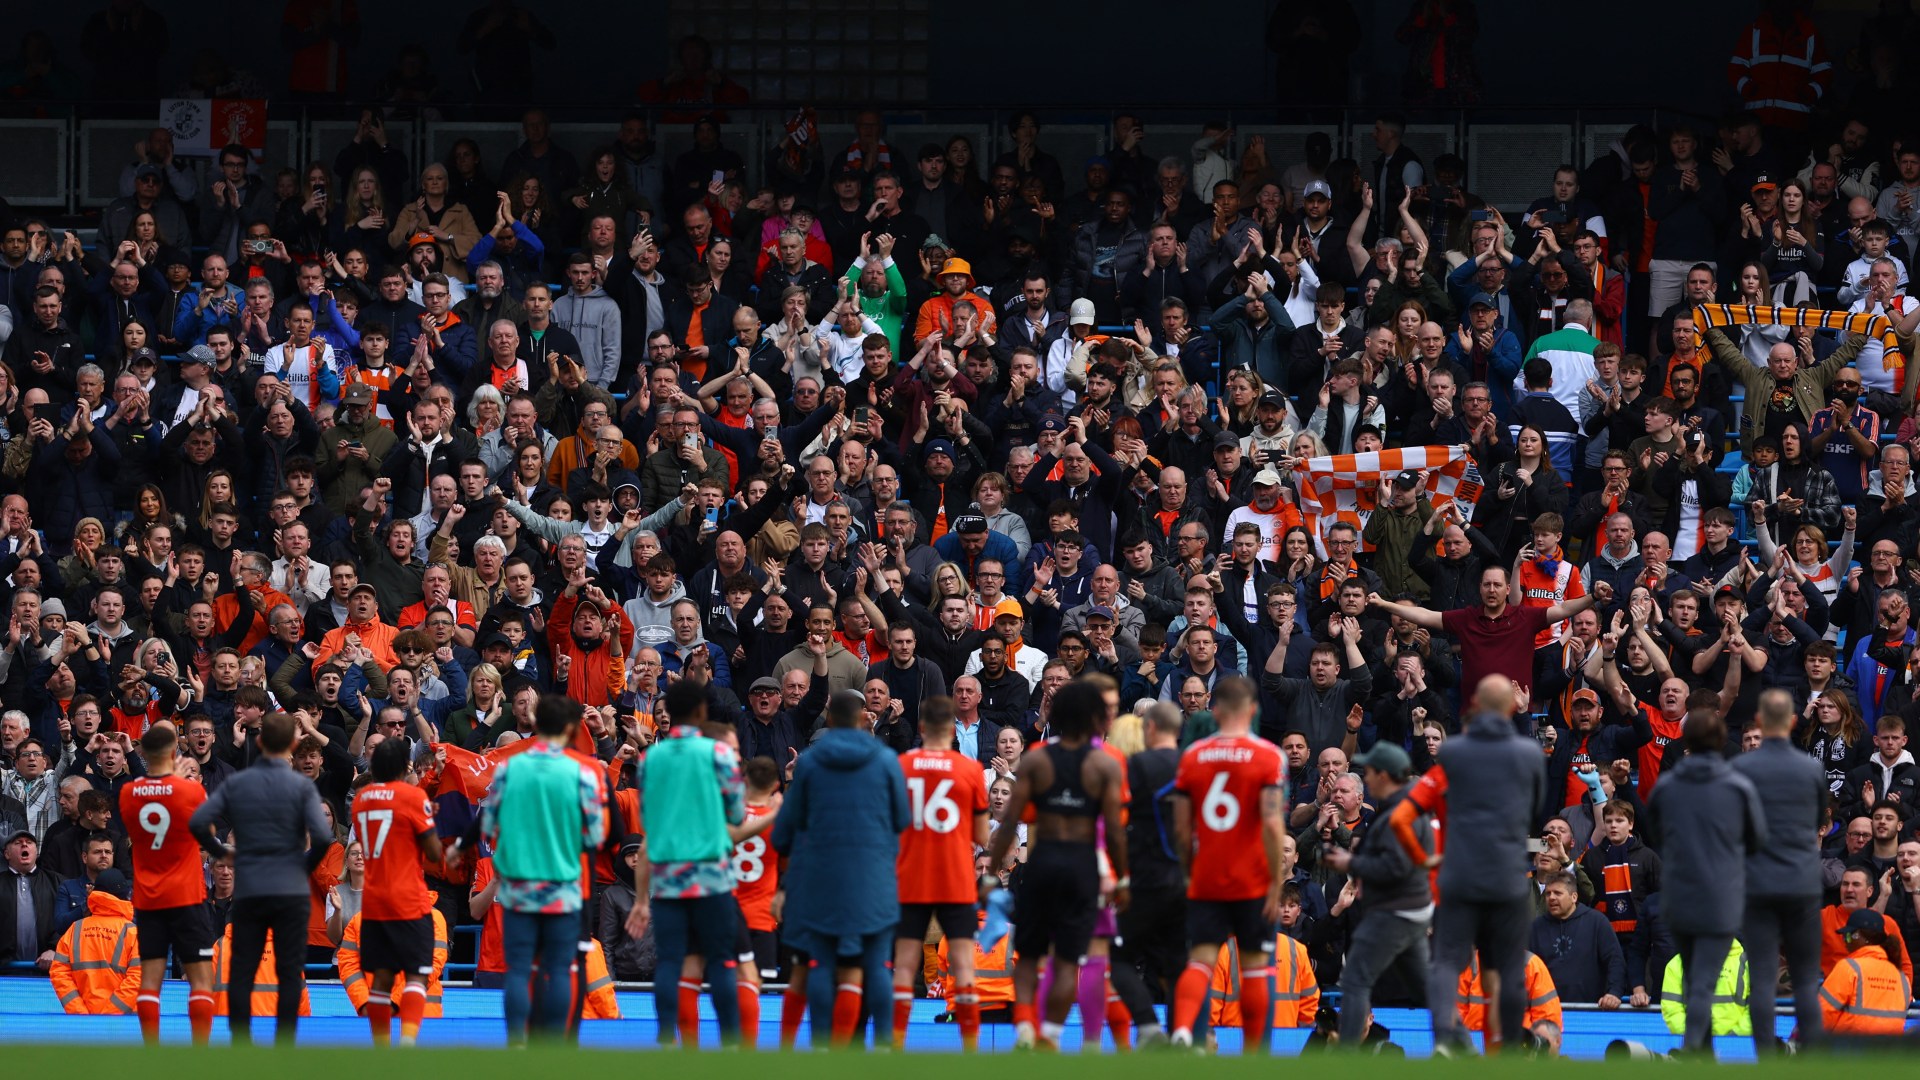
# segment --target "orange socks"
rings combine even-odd
[[[697,1049],[699,1040],[699,1023],[698,1010],[701,985],[698,981],[683,980],[678,981],[678,1007],[677,1028],[681,1044],[684,1049]]]
[[[741,979],[737,984],[737,997],[740,1015],[741,1045],[748,1050],[757,1050],[761,1010],[760,995],[760,986]]]
[[[905,988],[895,986],[893,992],[893,1045],[896,1050],[904,1048],[907,1029],[910,1022],[913,1003],[913,994],[910,986]]]
[[[973,1052],[977,1050],[981,1019],[981,1013],[978,995],[974,984],[957,986],[954,1007],[961,1035],[963,1052]]]
[[[860,985],[838,983],[832,1009],[832,1024],[829,1044],[836,1049],[841,1049],[849,1046],[860,1021],[863,1001],[863,990]]]
[[[136,1008],[143,1040],[147,1046],[159,1045],[160,1036],[160,997],[158,993],[142,993],[137,997]]]
[[[188,998],[188,1011],[193,1045],[203,1047],[209,1044],[212,1024],[214,1016],[214,997],[210,991],[192,991]]]
[[[401,1022],[401,1045],[406,1046],[414,1045],[419,1033],[426,1006],[426,990],[423,984],[410,981],[402,988],[398,1010]]]
[[[1240,998],[1243,1038],[1243,1054],[1265,1054],[1267,1050],[1271,1016],[1269,980],[1270,968],[1243,969],[1240,985]]]
[[[799,1028],[806,1015],[807,1001],[804,990],[805,970],[798,970],[791,975],[788,988],[782,996],[779,1045],[782,1050],[790,1050],[794,1048]]]
[[[1130,1050],[1132,1045],[1131,1034],[1131,1015],[1117,996],[1110,992],[1107,998],[1105,1009],[1107,1025],[1112,1034],[1117,1052]]]
[[[391,1035],[392,1006],[391,999],[385,995],[376,992],[369,1000],[365,1008],[365,1014],[369,1022],[374,1046],[383,1047],[390,1045]]]
[[[1175,1031],[1191,1032],[1207,996],[1211,982],[1212,966],[1192,960],[1183,971],[1176,984],[1172,1026]]]

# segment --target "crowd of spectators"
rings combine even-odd
[[[1877,111],[1832,114],[1818,132],[1754,109],[1630,132],[1596,160],[1551,170],[1526,208],[1488,206],[1455,154],[1422,161],[1390,113],[1372,123],[1366,161],[1339,157],[1323,137],[1290,151],[1210,125],[1190,158],[1145,156],[1139,117],[1119,113],[1105,154],[1062,161],[1033,114],[1016,116],[999,157],[966,139],[891,146],[879,113],[861,114],[852,143],[828,147],[803,109],[752,176],[710,115],[690,120],[693,149],[666,160],[649,113],[629,113],[583,161],[553,141],[545,112],[525,112],[522,144],[496,164],[463,138],[443,161],[410,162],[372,106],[334,162],[261,164],[236,145],[196,171],[154,132],[89,242],[30,214],[0,220],[0,567],[8,614],[0,666],[0,800],[8,878],[0,893],[0,959],[44,966],[100,873],[131,870],[115,792],[142,770],[131,743],[161,719],[182,728],[185,772],[213,788],[257,756],[251,736],[269,711],[299,718],[295,768],[314,779],[336,821],[380,741],[406,738],[431,785],[455,749],[481,753],[527,736],[540,693],[575,697],[617,779],[650,747],[665,686],[692,680],[736,727],[742,756],[788,770],[818,732],[828,690],[862,690],[874,736],[910,750],[921,701],[952,695],[959,737],[1003,798],[1021,752],[1046,735],[1053,691],[1090,671],[1182,713],[1183,744],[1210,731],[1210,688],[1226,673],[1263,675],[1260,732],[1286,751],[1299,858],[1282,923],[1336,982],[1354,890],[1322,855],[1354,844],[1374,819],[1351,757],[1380,740],[1402,745],[1420,770],[1460,727],[1460,643],[1373,604],[1553,606],[1609,590],[1537,640],[1528,689],[1550,775],[1532,942],[1566,1001],[1646,1004],[1674,950],[1661,918],[1661,863],[1634,826],[1693,706],[1723,711],[1743,750],[1761,690],[1786,688],[1801,708],[1797,741],[1826,768],[1831,797],[1825,873],[1835,911],[1883,911],[1900,956],[1920,932],[1920,841],[1914,834],[1915,595],[1920,579],[1910,262],[1920,240],[1920,146]],[[1298,488],[1313,458],[1424,445],[1465,446],[1485,491],[1436,513],[1418,471],[1362,482],[1363,523],[1305,527]],[[315,877],[310,961],[329,962],[355,900],[355,855],[343,845]],[[482,867],[429,871],[450,923],[484,922],[492,899]],[[616,976],[642,976],[640,943],[608,941]],[[209,867],[218,905],[232,870]]]

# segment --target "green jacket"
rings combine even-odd
[[[1720,329],[1710,328],[1705,333],[1705,341],[1713,358],[1745,386],[1745,407],[1742,411],[1741,436],[1743,453],[1751,454],[1753,438],[1764,431],[1766,405],[1776,382],[1767,367],[1754,365]],[[1851,335],[1825,361],[1814,367],[1797,369],[1792,381],[1792,392],[1804,424],[1810,425],[1813,415],[1827,403],[1826,388],[1840,368],[1851,364],[1866,341],[1865,336]]]
[[[896,358],[902,358],[901,339],[907,307],[908,295],[906,283],[896,260],[885,268],[888,291],[877,297],[869,297],[857,288],[865,260],[865,255],[855,260],[845,275],[846,279],[855,283],[856,291],[863,313],[881,327],[882,331],[888,338]]]
[[[356,498],[362,489],[372,485],[379,476],[386,457],[397,444],[397,438],[392,430],[382,425],[370,411],[366,421],[358,427],[340,419],[322,435],[316,466],[316,479],[321,486],[325,506],[336,514],[345,514],[350,499]],[[359,441],[369,454],[365,463],[354,457],[340,458],[336,449],[341,442]]]
[[[1424,529],[1435,510],[1424,492],[1418,496],[1415,511],[1409,515],[1388,509],[1377,509],[1370,514],[1363,536],[1364,541],[1373,545],[1372,566],[1381,579],[1387,597],[1410,592],[1424,604],[1431,593],[1425,580],[1411,569],[1409,559],[1415,543],[1437,544],[1438,537],[1424,536]]]

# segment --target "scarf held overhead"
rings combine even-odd
[[[1324,559],[1324,531],[1336,521],[1344,521],[1363,531],[1376,505],[1376,489],[1406,470],[1426,470],[1425,487],[1429,500],[1438,511],[1457,501],[1469,520],[1483,487],[1482,479],[1465,446],[1429,445],[1353,454],[1315,457],[1298,462],[1294,465],[1301,515]]]
[[[1892,321],[1883,315],[1811,308],[1724,304],[1705,304],[1695,307],[1696,330],[1747,325],[1801,327],[1839,331],[1876,337],[1884,347],[1882,365],[1892,376],[1896,387],[1904,385],[1906,360],[1900,337]]]

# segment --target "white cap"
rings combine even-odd
[[[1097,323],[1095,305],[1091,300],[1084,298],[1073,300],[1069,310],[1069,326],[1080,325],[1092,326]]]

